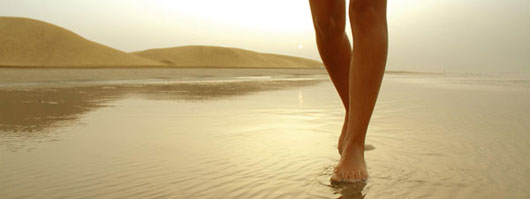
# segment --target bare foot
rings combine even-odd
[[[366,181],[368,177],[364,155],[364,148],[355,146],[349,146],[344,148],[343,153],[339,162],[334,171],[334,173],[330,180],[333,182],[343,182],[350,183],[357,182]]]

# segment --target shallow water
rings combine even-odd
[[[18,83],[0,87],[0,198],[340,198],[530,198],[530,174],[530,85],[528,79],[510,76],[484,76],[452,74],[386,74],[382,89],[368,134],[367,143],[375,149],[366,152],[370,178],[366,184],[330,185],[329,180],[333,167],[339,159],[336,146],[344,114],[339,100],[330,81],[323,75],[274,76],[226,76],[220,79],[197,77],[183,81],[139,80],[122,82],[92,81],[84,84],[65,82],[38,87]]]

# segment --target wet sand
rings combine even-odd
[[[386,75],[366,141],[374,149],[365,153],[371,178],[366,184],[329,185],[331,171],[339,158],[336,148],[344,111],[330,81],[320,70],[148,69],[125,70],[121,69],[23,69],[0,69],[0,198],[340,198],[529,198],[530,174],[530,78],[449,74],[423,74],[403,73]]]

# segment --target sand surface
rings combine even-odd
[[[181,71],[109,71],[116,79],[105,76],[81,80],[77,78],[61,79],[61,74],[40,69],[34,69],[17,80],[0,82],[0,197],[5,198],[340,198],[529,198],[530,155],[530,77],[459,75],[387,74],[366,140],[374,148],[366,153],[370,178],[366,184],[332,186],[328,180],[338,159],[336,144],[344,114],[331,82],[321,71],[288,74],[280,70],[222,70],[219,76],[199,76],[213,70]],[[155,74],[182,74],[172,78]],[[0,69],[0,74],[21,72]],[[94,70],[85,74],[103,72]]]
[[[320,68],[324,65],[318,61],[302,58],[282,55],[262,53],[236,48],[232,48],[209,46],[186,46],[182,47],[155,49],[137,52],[133,52],[133,54],[149,59],[154,60],[173,66],[200,67],[226,67],[249,68]]]

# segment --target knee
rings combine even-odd
[[[352,26],[372,26],[377,24],[380,22],[386,21],[386,0],[351,0],[350,5],[349,15]]]
[[[318,38],[326,40],[340,38],[341,36],[345,34],[345,22],[344,20],[340,20],[333,17],[324,17],[320,18],[314,18],[314,25]]]

